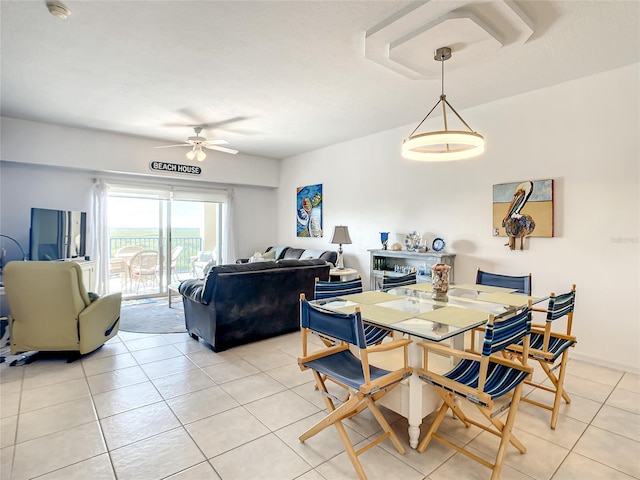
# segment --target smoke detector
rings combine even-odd
[[[47,1],[46,4],[49,11],[52,15],[58,18],[63,19],[67,19],[71,14],[70,10],[61,3],[53,1]]]

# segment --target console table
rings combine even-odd
[[[454,284],[454,264],[455,254],[440,252],[425,252],[425,253],[402,250],[397,251],[380,249],[370,249],[370,290],[377,290],[381,288],[382,282],[383,272],[390,276],[399,276],[409,273],[409,269],[414,269],[418,273],[417,278],[417,282],[431,282],[431,268],[434,264],[439,263],[445,264],[451,267],[449,274],[449,281]],[[401,271],[396,271],[393,268],[397,266]]]

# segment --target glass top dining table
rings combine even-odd
[[[454,348],[464,350],[464,333],[487,322],[491,313],[496,318],[507,316],[528,305],[530,299],[533,305],[543,301],[549,297],[534,297],[517,293],[512,289],[472,284],[449,285],[446,301],[434,300],[431,283],[420,283],[383,291],[372,291],[317,300],[311,303],[331,311],[342,313],[351,313],[359,306],[363,322],[404,334],[417,341],[424,339],[437,343],[450,338]],[[422,419],[440,405],[440,399],[432,387],[419,379],[416,370],[422,366],[422,350],[414,340],[409,349],[409,362],[415,371],[402,387],[396,389],[382,399],[382,404],[407,418],[409,425],[409,443],[412,448],[417,447]],[[448,369],[453,359],[448,359]]]

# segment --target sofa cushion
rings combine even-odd
[[[323,253],[325,253],[325,250],[315,249],[306,249],[308,250],[304,250],[300,257],[300,259],[316,259],[320,258]]]
[[[283,258],[284,254],[290,247],[286,246],[272,246],[267,248],[266,252],[271,252],[271,251],[275,252],[275,260],[279,260]]]
[[[288,248],[284,253],[281,259],[299,259],[304,251],[304,249],[296,248]]]

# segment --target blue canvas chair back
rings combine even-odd
[[[382,290],[385,290],[393,288],[416,284],[417,282],[417,275],[414,271],[413,273],[397,277],[395,277],[384,275],[382,283]]]
[[[306,328],[331,338],[351,344],[363,349],[367,347],[361,315],[359,311],[349,314],[341,314],[322,309],[311,304],[305,300],[300,301],[301,315],[301,327]]]
[[[485,332],[482,354],[484,356],[490,356],[491,354],[505,350],[509,345],[514,344],[521,343],[523,338],[530,334],[532,317],[530,308],[526,308],[517,314],[505,319],[494,319],[488,323]]]
[[[359,293],[363,293],[362,278],[357,278],[357,279],[345,281],[337,281],[333,282],[329,281],[321,281],[316,278],[314,292],[316,300],[330,298],[339,296]]]
[[[531,274],[523,276],[511,276],[486,272],[478,269],[476,277],[476,284],[514,289],[518,293],[530,295],[532,290]]]
[[[552,295],[549,299],[547,313],[547,321],[552,321],[570,314],[573,313],[575,305],[575,297],[576,293],[575,290],[568,293],[555,296]]]

